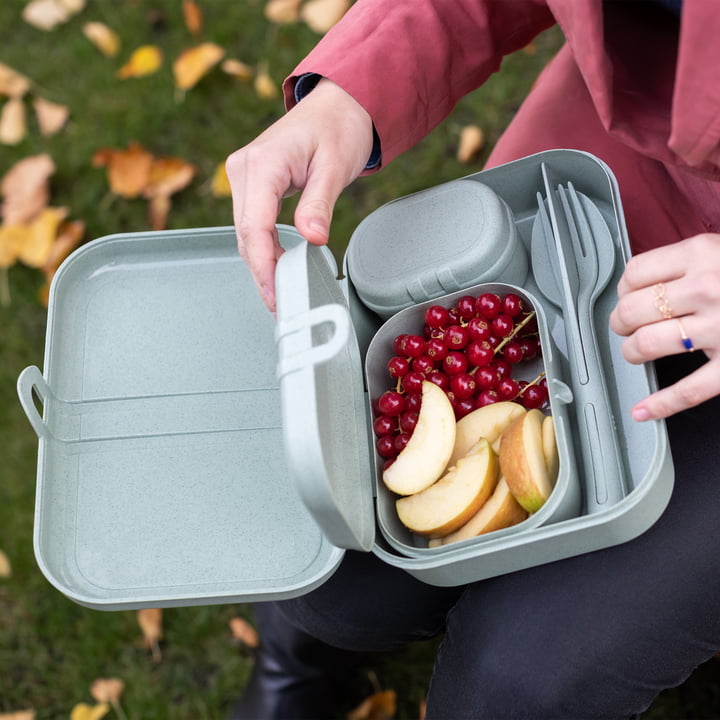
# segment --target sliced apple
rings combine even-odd
[[[431,485],[441,476],[447,465],[455,443],[456,423],[454,412],[449,399],[443,390],[432,382],[424,381],[422,385],[422,397],[416,425],[407,444],[392,463],[383,473],[383,481],[390,490],[400,495],[409,495],[422,491]]]
[[[520,523],[528,517],[528,512],[520,505],[512,494],[504,477],[500,476],[494,491],[490,497],[473,517],[457,530],[442,538],[441,544],[444,545],[471,538]]]
[[[497,456],[486,439],[482,438],[470,451],[453,466],[435,483],[423,491],[396,501],[396,507],[399,518],[404,525],[418,534],[433,537],[440,537],[454,531],[462,526],[478,511],[491,495],[497,483],[499,466]]]
[[[548,498],[553,488],[555,480],[549,474],[543,447],[543,423],[545,416],[539,409],[532,409],[512,422],[504,432],[501,439],[499,457],[501,472],[505,477],[510,490],[520,504],[530,513],[536,512]]]
[[[518,403],[507,401],[501,401],[477,409],[462,417],[457,423],[455,446],[449,462],[451,466],[460,458],[467,454],[470,448],[482,437],[486,438],[492,446],[496,445],[507,426],[518,417],[526,413],[526,409]],[[497,453],[498,447],[494,447]]]
[[[551,482],[555,484],[559,471],[559,453],[556,438],[555,427],[553,417],[548,415],[543,421],[542,426],[542,436],[543,452],[547,469]]]

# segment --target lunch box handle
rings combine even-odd
[[[350,319],[346,308],[338,304],[326,304],[292,316],[277,324],[276,337],[278,341],[288,335],[319,324],[328,323],[333,326],[333,333],[327,342],[313,347],[300,349],[298,352],[281,355],[278,362],[278,377],[281,378],[287,374],[298,371],[311,365],[316,365],[327,361],[334,357],[347,344],[350,333]]]
[[[22,371],[17,382],[17,390],[21,404],[31,425],[40,439],[48,434],[47,426],[43,420],[35,404],[34,395],[38,397],[44,407],[51,392],[40,370],[35,366],[29,366]]]

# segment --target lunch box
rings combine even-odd
[[[371,213],[354,231],[340,268],[327,248],[309,245],[292,226],[277,226],[284,252],[276,268],[277,318],[268,313],[237,250],[234,228],[224,227],[110,235],[81,246],[61,266],[51,284],[43,371],[31,365],[18,378],[19,399],[39,440],[34,535],[35,558],[47,579],[65,595],[84,606],[105,610],[257,601],[295,597],[318,587],[337,569],[346,550],[365,551],[429,584],[460,585],[618,544],[643,533],[662,514],[672,491],[674,475],[664,421],[632,422],[631,405],[657,388],[652,366],[627,364],[607,320],[617,298],[614,290],[630,251],[616,179],[604,162],[588,153],[561,149],[540,153],[392,201]],[[536,310],[560,457],[560,473],[547,504],[518,525],[436,549],[405,531],[394,514],[394,496],[383,486],[372,428],[371,401],[387,380],[382,371],[392,338],[419,320],[429,302],[451,303],[466,293],[515,291]],[[593,327],[594,347],[602,360],[603,386],[589,404],[610,417],[625,485],[620,497],[591,510],[586,502],[587,474],[600,466],[578,429],[576,398],[582,396],[566,331],[565,310],[547,299],[536,282],[539,261],[530,246],[540,227],[539,201],[556,184],[571,184],[606,224],[614,258],[612,276],[583,323]]]

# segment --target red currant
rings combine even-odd
[[[476,401],[476,407],[480,408],[498,401],[498,396],[496,391],[492,390],[482,390],[478,395]]]
[[[407,394],[414,393],[420,393],[422,389],[422,383],[425,378],[423,374],[412,370],[402,378],[401,381],[402,390]]]
[[[528,409],[540,408],[544,405],[548,398],[547,391],[542,385],[534,384],[526,387],[522,396],[522,404]]]
[[[476,404],[474,398],[468,398],[466,399],[460,399],[453,405],[456,420],[460,419],[471,412],[476,409]]]
[[[422,396],[420,392],[415,392],[406,394],[406,412],[419,413],[420,408],[422,401]]]
[[[384,415],[380,415],[375,420],[373,424],[373,429],[376,435],[379,437],[392,434],[396,428],[396,423],[394,418]]]
[[[442,389],[446,391],[450,388],[449,380],[449,376],[445,373],[436,369],[427,374],[427,380],[432,382]]]
[[[522,299],[516,293],[509,293],[502,298],[502,308],[500,311],[514,318],[519,316],[523,312],[524,308]]]
[[[394,440],[394,436],[386,435],[379,438],[376,443],[376,448],[379,455],[384,458],[393,458],[397,456],[397,452],[395,448]]]
[[[378,408],[382,415],[396,416],[405,410],[405,399],[403,395],[396,391],[389,390],[383,393],[378,400]]]
[[[511,364],[516,364],[523,360],[524,356],[522,347],[520,342],[514,340],[507,343],[502,351],[504,359]]]
[[[413,358],[418,357],[425,352],[426,342],[422,336],[418,335],[408,335],[405,339],[403,346],[404,352],[405,355]]]
[[[428,341],[426,348],[426,353],[431,359],[437,363],[441,362],[448,353],[448,348],[445,342],[442,338],[434,337]]]
[[[399,419],[399,426],[401,431],[407,433],[411,434],[416,426],[418,417],[418,412],[404,412]]]
[[[468,295],[460,298],[456,305],[459,316],[464,320],[468,320],[474,316],[476,312],[475,305],[475,297]]]
[[[402,377],[409,371],[410,367],[407,358],[400,356],[394,356],[388,361],[387,368],[391,377],[396,378]]]
[[[410,433],[401,433],[396,435],[394,439],[394,448],[397,454],[401,452],[407,444],[410,438]]]
[[[457,398],[462,399],[460,400],[466,399],[474,395],[477,389],[477,385],[473,376],[466,372],[453,375],[450,379],[450,388]]]
[[[458,325],[453,325],[446,328],[443,339],[447,347],[452,350],[459,350],[463,348],[468,344],[469,338],[469,332],[465,327]]]
[[[440,305],[432,305],[427,308],[425,312],[425,323],[432,328],[442,328],[448,324],[449,314],[447,309]]]
[[[475,371],[474,375],[477,387],[482,390],[493,389],[498,384],[499,379],[497,371],[494,365],[487,365],[489,366],[480,367]]]
[[[493,293],[483,293],[476,299],[475,306],[476,315],[486,319],[492,319],[501,311],[501,301],[499,296]]]
[[[467,359],[470,365],[480,367],[488,365],[493,361],[494,355],[493,349],[489,342],[485,341],[474,341],[467,347],[466,352]]]
[[[401,334],[394,338],[393,343],[393,350],[396,355],[405,355],[404,348],[405,339],[407,338],[408,334]]]
[[[497,385],[495,389],[499,398],[502,400],[511,400],[515,399],[520,389],[517,381],[512,378],[503,378]]]
[[[491,328],[494,334],[502,338],[509,336],[513,332],[515,325],[513,318],[506,314],[499,314],[491,320]]]
[[[468,322],[467,329],[470,336],[471,340],[478,340],[480,341],[487,340],[491,334],[490,326],[487,320],[479,317],[474,317]]]
[[[456,374],[467,371],[468,366],[468,359],[464,353],[453,351],[448,353],[448,354],[443,361],[443,369],[448,374]]]

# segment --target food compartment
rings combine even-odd
[[[494,370],[484,374],[486,379],[477,383],[475,393],[465,406],[461,405],[454,418],[457,444],[456,452],[463,454],[476,440],[467,429],[469,422],[480,392],[488,393],[488,388],[481,389],[500,365],[504,365],[503,377],[509,373],[511,381],[503,386],[506,394],[499,394],[493,410],[496,435],[487,438],[492,448],[476,448],[482,456],[489,454],[488,463],[498,463],[497,453],[501,429],[528,409],[522,406],[522,384],[527,383],[536,389],[546,387],[546,401],[540,404],[540,412],[553,418],[557,447],[558,467],[552,491],[541,507],[514,519],[513,524],[461,541],[464,547],[528,528],[576,516],[580,509],[580,494],[575,467],[575,458],[570,445],[570,431],[567,404],[573,396],[558,373],[558,353],[548,329],[543,308],[533,295],[516,286],[503,283],[484,283],[407,308],[399,312],[382,325],[369,344],[365,367],[373,435],[378,527],[384,538],[396,551],[409,556],[437,555],[458,547],[458,542],[443,544],[410,530],[399,518],[396,501],[406,493],[394,493],[382,478],[389,447],[375,431],[375,421],[383,415],[379,424],[388,424],[386,415],[378,409],[378,400],[385,392],[397,392],[411,404],[403,412],[415,412],[417,405],[413,403],[418,378],[409,376],[427,364],[428,353],[417,350],[418,341],[408,351],[421,359],[413,366],[414,357],[398,354],[397,337],[406,334],[429,337],[430,332],[425,326],[425,311],[434,305],[453,309],[462,298],[490,295],[501,298],[513,295],[520,299],[524,312],[512,320],[512,328],[507,336],[499,339],[496,351],[491,348],[492,363],[481,367]],[[509,345],[517,346],[522,336],[538,341],[540,352],[510,364],[503,356]],[[499,506],[501,489],[492,501],[495,479],[490,477],[481,493],[484,499],[474,498],[474,506],[482,501],[485,514],[491,513],[493,503]],[[430,433],[423,444],[442,453],[447,451],[448,437],[434,437],[428,424],[424,423],[423,433]],[[387,362],[398,357],[410,357],[408,374],[393,378]],[[467,484],[464,479],[451,482],[441,491],[436,487],[430,495],[435,503],[448,493],[463,497],[457,487]],[[482,457],[472,460],[463,473],[472,472],[470,465],[492,476],[497,468],[486,468]],[[438,458],[425,450],[418,464],[423,471]],[[450,374],[444,373],[445,380],[435,377],[436,382],[449,384],[453,376],[451,363]],[[465,372],[473,378],[478,375],[478,367],[470,364]],[[402,362],[390,363],[396,374],[406,369]],[[398,425],[407,425],[404,415],[391,416]],[[444,360],[435,360],[436,371],[441,373]],[[521,397],[509,395],[515,382]],[[477,359],[465,346],[459,353]],[[457,323],[467,330],[469,317]],[[481,425],[488,426],[487,412],[483,409],[485,420]],[[456,462],[451,456],[447,469]],[[429,498],[419,505],[428,507]],[[529,398],[528,405],[538,405]],[[484,337],[482,328],[477,337]]]

